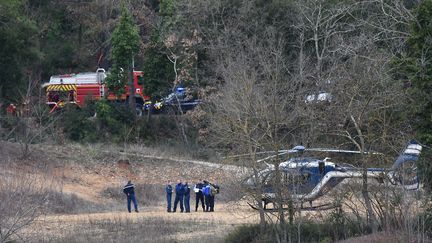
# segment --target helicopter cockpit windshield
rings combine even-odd
[[[280,171],[280,177],[278,181],[276,177],[276,170],[269,171],[262,176],[262,183],[265,193],[274,193],[274,188],[279,186],[283,187],[286,193],[306,193],[310,192],[313,188],[310,184],[311,174],[309,171],[301,171],[297,169],[284,169]]]

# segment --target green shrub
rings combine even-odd
[[[101,100],[97,102],[88,101],[84,107],[80,108],[73,106],[66,107],[57,115],[62,116],[57,123],[58,127],[62,129],[67,138],[74,141],[83,142],[108,142],[121,143],[125,142],[130,143],[145,142],[151,144],[177,144],[182,140],[176,120],[177,119],[186,119],[167,115],[154,115],[149,118],[145,117],[136,117],[126,104],[118,102],[110,102],[106,100]],[[193,142],[197,136],[197,130],[186,121],[183,121],[186,134],[194,146]]]
[[[252,242],[259,237],[260,228],[259,225],[244,225],[237,227],[233,232],[229,234],[225,240],[225,242],[230,243],[248,243]]]
[[[63,116],[59,120],[59,124],[58,124],[65,134],[69,139],[75,141],[96,142],[98,139],[98,133],[94,126],[96,126],[94,120],[89,119],[88,115],[87,110],[78,109],[75,107],[69,106],[64,109],[61,115]]]
[[[288,233],[292,242],[311,242],[332,242],[359,235],[365,231],[357,222],[346,219],[345,220],[335,221],[335,216],[330,215],[328,219],[323,223],[309,222],[302,222],[299,226],[296,222],[292,225],[286,225]],[[276,233],[277,225],[271,224],[265,228],[264,232],[260,232],[259,225],[248,225],[240,226],[227,236],[226,242],[276,242]]]

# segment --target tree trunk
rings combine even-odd
[[[135,112],[135,105],[136,107],[135,98],[135,89],[133,77],[133,73],[134,69],[133,64],[132,64],[129,69],[128,75],[129,93],[129,107],[132,112],[133,110],[133,114],[137,114]]]
[[[365,143],[365,139],[362,132],[361,128],[359,124],[352,114],[350,117],[352,121],[353,122],[359,138],[361,143],[357,143],[357,146],[361,152],[361,160],[363,169],[362,180],[362,194],[365,201],[368,219],[368,225],[371,229],[373,233],[377,232],[377,225],[376,223],[377,221],[372,207],[371,200],[368,193],[368,185],[367,168],[365,156],[365,152],[366,148]],[[356,141],[353,138],[352,141]]]
[[[283,206],[284,204],[284,199],[282,193],[284,189],[284,185],[282,182],[281,172],[279,169],[279,156],[276,156],[276,160],[274,164],[275,170],[275,177],[274,186],[276,190],[276,204],[278,208],[277,209],[277,213],[279,220],[279,226],[278,233],[279,237],[278,237],[281,243],[285,243],[287,242],[287,238],[286,225]],[[275,152],[278,153],[278,151],[276,148]]]
[[[257,186],[255,194],[255,199],[258,207],[260,222],[260,231],[263,232],[264,232],[266,223],[265,218],[265,214],[264,209],[262,203],[262,188],[261,183],[257,181]],[[253,168],[254,175],[256,179],[257,180],[259,180],[258,170],[255,168]],[[256,161],[255,162],[256,164]]]
[[[367,209],[367,213],[368,219],[367,217],[368,225],[371,229],[373,233],[377,232],[377,227],[376,223],[377,221],[372,207],[371,200],[368,193],[368,187],[367,168],[365,168],[363,169],[362,188],[362,194],[365,201],[366,209]]]
[[[262,203],[262,192],[263,192],[261,183],[258,171],[259,169],[256,158],[256,151],[253,147],[252,143],[251,142],[250,134],[248,132],[248,123],[246,122],[244,129],[245,135],[246,133],[249,139],[248,144],[249,155],[250,154],[252,162],[252,168],[255,180],[256,185],[256,189],[255,194],[254,196],[257,203],[258,207],[260,222],[260,231],[264,233],[266,223],[265,218],[265,214],[264,209]]]

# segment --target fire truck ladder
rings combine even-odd
[[[105,86],[104,82],[103,82],[106,76],[105,74],[105,70],[102,68],[98,68],[96,72],[97,76],[96,75],[97,81],[100,85],[100,97],[104,97],[105,93]]]
[[[105,93],[104,87],[105,89],[105,84],[101,84],[100,87],[100,97],[104,97]]]

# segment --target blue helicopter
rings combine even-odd
[[[306,148],[303,146],[297,146],[289,150],[281,150],[276,154],[257,161],[266,163],[268,167],[258,172],[258,180],[253,176],[246,179],[245,184],[248,188],[253,189],[257,187],[257,182],[260,182],[263,190],[262,199],[265,210],[271,211],[276,209],[267,209],[267,204],[274,202],[276,194],[273,186],[275,177],[275,166],[264,161],[280,156],[292,154],[299,154],[300,156],[290,158],[286,161],[279,164],[279,170],[281,174],[281,179],[288,192],[286,196],[299,206],[300,210],[323,210],[335,207],[330,204],[325,204],[316,206],[312,206],[312,201],[320,198],[346,179],[351,178],[362,178],[365,172],[368,178],[376,179],[378,182],[382,183],[386,180],[395,186],[400,187],[406,190],[418,190],[420,185],[417,170],[417,164],[422,148],[422,146],[415,141],[411,140],[397,158],[391,168],[366,168],[359,168],[349,164],[332,162],[328,157],[321,159],[310,157],[303,157],[304,152],[317,152],[351,154],[361,154],[361,151],[315,148]],[[309,202],[310,207],[303,207],[303,202]],[[255,205],[250,205],[252,208],[257,209]]]

